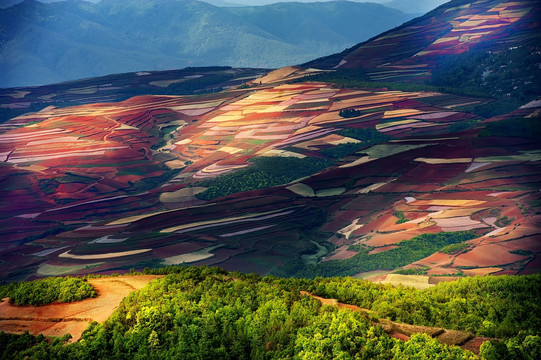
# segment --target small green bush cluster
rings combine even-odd
[[[512,223],[512,220],[513,222],[514,218],[509,218],[505,215],[500,217],[495,221],[495,225],[499,227],[505,227]]]
[[[353,109],[349,109],[341,110],[338,115],[344,118],[351,118],[359,116],[363,113],[362,112],[358,110],[351,108]]]
[[[69,277],[63,278],[51,278],[41,279],[29,282],[23,282],[4,285],[0,287],[0,294],[2,298],[9,297],[10,304],[23,305],[42,305],[49,304],[56,301],[63,302],[72,302],[97,296],[94,287],[84,279]]]
[[[462,242],[464,243],[452,244],[448,245],[441,249],[440,252],[451,255],[453,254],[457,254],[461,252],[466,252],[470,245],[468,242]]]
[[[382,143],[390,139],[390,137],[372,128],[348,128],[337,132],[340,135],[362,141],[355,143],[352,142],[348,143],[339,144],[329,148],[323,149],[320,151],[321,155],[334,159],[341,159],[364,148],[372,146],[376,144]]]
[[[426,275],[427,273],[427,268],[423,267],[420,267],[416,268],[400,269],[396,271],[393,273],[404,275]]]
[[[409,219],[405,218],[404,213],[401,211],[395,211],[394,214],[394,216],[398,218],[396,222],[396,224],[399,224],[407,222],[408,220]]]

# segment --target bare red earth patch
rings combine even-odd
[[[72,334],[72,341],[78,341],[82,333],[92,321],[102,322],[108,319],[123,298],[133,291],[140,289],[153,280],[161,276],[149,275],[141,275],[139,276],[125,276],[109,278],[93,279],[88,280],[98,292],[98,297],[71,303],[57,303],[41,306],[19,306],[11,305],[6,301],[0,303],[0,330],[9,332],[20,333],[27,331],[34,335],[42,334],[46,336],[54,336],[59,337],[68,333]]]
[[[483,245],[474,248],[466,253],[458,255],[455,259],[453,265],[456,266],[479,266],[484,267],[501,265],[513,263],[527,258],[527,257],[510,253],[507,247],[502,244],[496,243],[497,244]]]

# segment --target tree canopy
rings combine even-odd
[[[502,354],[513,359],[534,359],[541,349],[539,307],[541,275],[466,278],[455,282],[443,283],[426,290],[376,284],[351,278],[321,278],[313,279],[263,277],[253,274],[231,273],[218,268],[168,267],[147,272],[166,274],[126,297],[110,318],[102,324],[92,323],[77,343],[65,344],[69,336],[50,341],[41,336],[0,334],[0,358],[59,359],[167,359],[171,358],[194,359],[397,359],[413,358],[434,359],[477,359],[476,355],[460,348],[443,344],[425,334],[412,335],[408,341],[402,341],[388,335],[378,323],[378,318],[389,318],[411,323],[459,329],[482,335],[503,337],[485,344],[481,349],[481,358],[492,359]],[[368,308],[371,312],[350,310],[322,304],[318,299],[302,294],[301,290]]]

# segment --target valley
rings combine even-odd
[[[336,54],[276,69],[222,66],[188,67],[181,70],[123,69],[123,73],[37,86],[0,89],[0,296],[0,358],[96,358],[345,359],[537,359],[541,353],[539,308],[541,203],[541,88],[540,8],[536,1],[453,0],[419,17]],[[275,5],[249,13],[255,24],[266,10],[298,5]],[[87,8],[125,11],[123,4],[109,9],[106,0]],[[231,14],[252,11],[247,7],[227,9]],[[142,13],[159,5],[150,1],[140,8]],[[34,1],[24,1],[20,6],[35,7]]]

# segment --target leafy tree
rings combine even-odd
[[[506,346],[505,343],[498,340],[489,340],[482,344],[480,350],[480,355],[483,359],[490,360],[503,360],[512,359]]]
[[[467,278],[422,290],[378,284],[351,278],[322,278],[312,279],[264,277],[253,274],[231,273],[218,268],[177,266],[148,271],[165,275],[125,298],[109,319],[102,324],[92,322],[77,343],[66,344],[69,336],[49,341],[42,336],[0,334],[0,359],[28,358],[33,359],[162,359],[172,358],[197,359],[476,359],[476,355],[457,347],[450,347],[424,334],[413,335],[405,342],[392,338],[375,322],[383,317],[415,324],[480,331],[479,322],[488,321],[494,324],[495,335],[503,339],[486,342],[480,350],[483,358],[538,359],[541,349],[540,303],[541,275]],[[371,309],[370,313],[325,305],[310,296],[301,295],[301,290]]]

